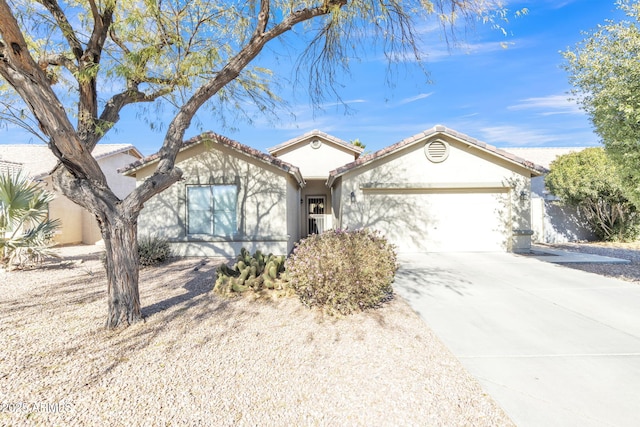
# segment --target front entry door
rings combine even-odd
[[[319,234],[325,231],[325,196],[307,196],[307,234]]]

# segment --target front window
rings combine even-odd
[[[188,219],[188,234],[201,234],[219,236],[231,236],[237,232],[236,217],[237,185],[208,185],[206,186],[187,186],[187,193]]]

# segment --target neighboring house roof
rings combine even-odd
[[[319,137],[351,151],[356,155],[360,155],[364,149],[364,148],[355,145],[318,130],[313,130],[300,136],[289,140],[267,150],[270,154],[274,155],[287,148],[314,137]]]
[[[8,161],[0,159],[0,174],[4,174],[7,173],[12,174],[16,174],[22,170],[22,164],[20,163]]]
[[[558,156],[581,151],[589,147],[537,147],[533,148],[525,147],[509,147],[504,150],[531,161],[548,169],[552,161],[554,161]]]
[[[33,179],[40,179],[50,174],[57,164],[57,159],[50,150],[48,146],[43,144],[0,144],[0,159],[7,161],[21,164],[24,171]],[[133,156],[139,158],[143,157],[137,148],[130,144],[98,144],[93,151],[93,155],[97,160],[115,155],[121,153],[128,153]]]
[[[327,185],[331,186],[336,178],[354,169],[374,162],[400,150],[420,142],[437,135],[445,135],[474,146],[485,152],[523,167],[529,170],[535,175],[540,175],[546,172],[546,168],[524,159],[506,151],[487,144],[467,135],[441,125],[437,125],[432,128],[412,136],[392,145],[365,156],[359,158],[353,162],[349,163],[330,172]]]
[[[292,175],[297,181],[302,188],[306,184],[298,168],[271,155],[267,154],[226,137],[212,132],[206,132],[183,142],[180,152],[181,151],[202,143],[212,143],[221,145],[243,155],[280,169]],[[159,160],[160,155],[157,153],[146,157],[127,166],[117,171],[129,176],[134,175],[135,172]]]

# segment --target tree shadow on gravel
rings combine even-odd
[[[182,313],[195,305],[199,304],[199,297],[212,291],[216,278],[215,270],[220,265],[229,261],[227,260],[202,258],[204,259],[195,259],[191,262],[187,259],[183,262],[179,259],[162,265],[162,268],[149,268],[141,270],[140,285],[142,290],[146,283],[165,282],[167,274],[178,274],[180,280],[162,284],[165,286],[184,289],[187,293],[182,293],[141,308],[144,319],[180,305],[178,312]],[[184,284],[177,283],[184,280]]]
[[[54,285],[47,284],[44,288],[38,285],[31,286],[19,299],[0,301],[0,319],[2,320],[14,317],[18,313],[22,316],[29,316],[32,311],[50,311],[54,313],[62,307],[66,307],[89,304],[105,297],[105,274],[87,274],[81,271],[77,276]],[[46,295],[46,303],[42,300],[43,291]]]

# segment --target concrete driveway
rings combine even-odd
[[[394,287],[396,292],[405,298],[485,389],[506,411],[518,426],[640,426],[640,286],[572,269],[526,257],[500,253],[434,253],[401,256],[402,268],[398,271]]]

